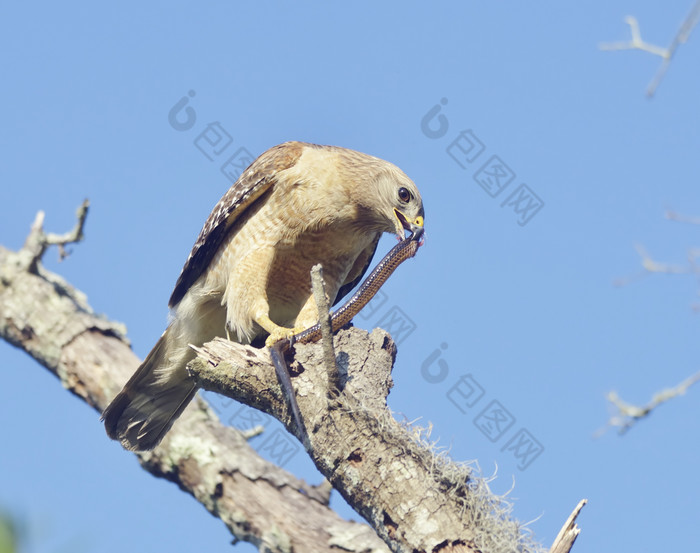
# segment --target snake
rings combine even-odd
[[[421,243],[423,229],[419,229],[411,235],[398,242],[383,258],[366,278],[356,292],[339,308],[331,314],[331,328],[333,333],[347,324],[369,302],[398,266],[407,259],[414,257]],[[316,324],[290,338],[290,345],[296,343],[306,344],[318,341],[321,337],[321,323]]]
[[[375,267],[365,279],[357,290],[343,305],[331,314],[331,329],[333,333],[350,322],[354,317],[373,297],[400,264],[416,255],[418,249],[423,243],[424,228],[420,228],[397,243]],[[316,342],[323,336],[320,322],[290,337],[278,341],[270,347],[271,356],[278,378],[291,407],[292,416],[303,442],[306,435],[305,428],[297,404],[284,354],[295,343],[307,344]]]

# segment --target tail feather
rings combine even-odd
[[[173,347],[171,337],[173,330],[171,325],[164,333],[138,369],[102,414],[107,433],[112,439],[119,440],[126,449],[139,451],[152,449],[159,443],[194,396],[197,388],[187,374],[185,366],[195,355],[188,347]]]

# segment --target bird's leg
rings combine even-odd
[[[292,417],[297,430],[297,436],[306,446],[307,434],[299,409],[288,368],[284,355],[287,348],[293,335],[304,329],[289,328],[278,325],[272,321],[266,313],[259,313],[254,319],[261,327],[269,333],[265,343],[266,347],[270,350],[271,357],[280,385],[289,405]]]
[[[267,314],[260,314],[253,320],[269,333],[265,343],[266,347],[270,347],[277,342],[284,339],[288,339],[295,334],[301,332],[305,328],[291,328],[278,325],[271,320]]]

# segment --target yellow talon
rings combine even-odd
[[[306,327],[300,327],[296,326],[292,328],[285,327],[275,324],[268,316],[264,315],[257,318],[256,322],[267,331],[269,334],[264,344],[269,347],[281,340],[285,339],[289,339],[294,335],[299,333],[306,329]]]
[[[265,342],[266,347],[270,347],[279,341],[284,339],[288,339],[292,336],[297,333],[296,329],[278,326],[274,331],[270,333]]]

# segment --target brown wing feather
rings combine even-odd
[[[270,189],[276,181],[277,173],[294,165],[300,156],[305,144],[297,142],[288,142],[270,149],[257,158],[242,174],[216,205],[206,221],[181,272],[169,301],[169,307],[173,307],[180,302],[192,284],[202,275],[228,234],[228,231],[238,218],[244,215],[248,207]]]
[[[340,287],[333,303],[334,306],[343,299],[355,286],[359,284],[369,267],[376,250],[379,240],[379,236],[378,236],[369,247],[364,250],[355,263],[360,266],[354,266],[353,269],[348,276],[351,280],[347,281]],[[363,261],[364,256],[364,264],[360,265]]]

